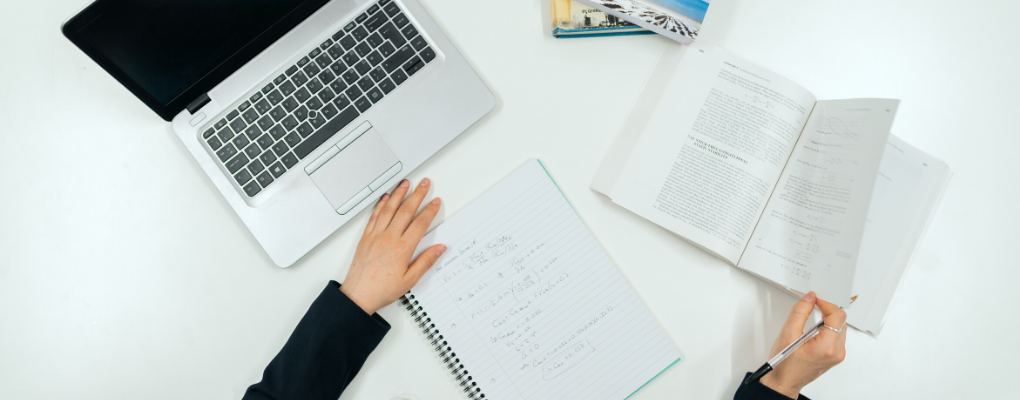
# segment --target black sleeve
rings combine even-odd
[[[759,382],[757,382],[750,384],[741,384],[738,388],[734,396],[734,400],[790,400],[790,398],[780,393],[775,391]],[[811,400],[800,393],[797,400]],[[752,374],[749,372],[745,375],[744,380]]]
[[[282,349],[264,370],[262,381],[249,387],[244,396],[244,400],[269,399],[277,400],[304,399],[321,399],[336,400],[358,372],[371,352],[375,349],[389,329],[389,324],[377,314],[369,315],[339,290],[340,284],[331,280],[305,314]]]

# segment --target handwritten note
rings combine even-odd
[[[418,251],[440,242],[450,248],[410,293],[419,303],[486,398],[513,399],[623,399],[680,359],[678,353],[602,250],[538,161],[534,159],[455,215],[423,239]]]

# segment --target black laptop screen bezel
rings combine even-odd
[[[267,48],[327,3],[330,0],[305,0],[292,11],[283,17],[244,46],[240,48],[232,55],[166,104],[159,101],[130,76],[84,38],[83,29],[112,8],[121,4],[126,0],[97,0],[65,23],[61,29],[65,36],[163,119],[169,121],[192,102],[213,88]]]

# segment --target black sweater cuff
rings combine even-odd
[[[369,315],[342,292],[338,282],[330,281],[307,311],[284,346],[264,371],[262,381],[248,388],[244,399],[324,399],[335,400],[355,377],[369,355],[377,346],[391,327],[379,314]]]
[[[759,382],[755,382],[751,384],[747,384],[741,383],[734,396],[734,400],[790,400],[790,398],[766,386]],[[811,400],[800,393],[797,400]],[[742,380],[746,380],[751,374],[749,371]]]

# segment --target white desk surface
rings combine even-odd
[[[165,123],[60,35],[59,25],[89,0],[0,3],[0,121],[0,282],[0,399],[236,399],[256,380],[328,279],[343,279],[367,215],[360,215],[288,270],[274,266]],[[881,1],[852,2],[715,0],[701,36],[798,82],[822,98],[887,97],[904,100],[893,131],[916,146],[947,161],[956,174],[898,294],[879,340],[851,330],[846,360],[803,391],[816,399],[1011,397],[1020,352],[1017,284],[1020,280],[1014,231],[1020,223],[1017,156],[1020,77],[1020,2]],[[670,398],[728,399],[745,372],[761,365],[794,299],[597,196],[587,186],[667,39],[655,36],[555,39],[548,34],[548,0],[506,1],[423,0],[427,7],[494,92],[499,102],[494,111],[410,176],[433,178],[449,216],[532,156],[541,158],[598,239],[682,353],[684,359],[631,398],[638,400]],[[393,328],[341,398],[388,400],[399,394],[418,400],[461,399],[457,386],[401,310],[391,305],[380,312]]]

